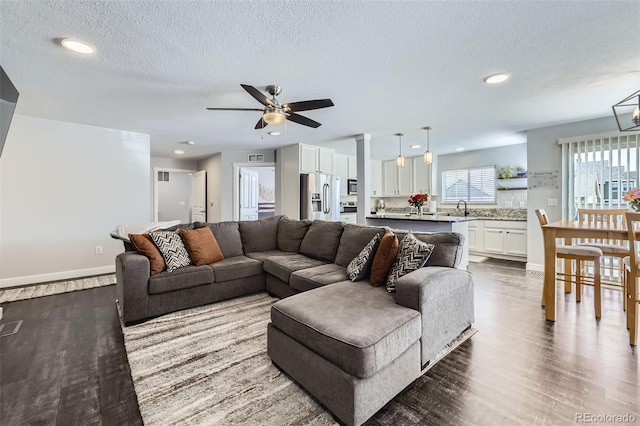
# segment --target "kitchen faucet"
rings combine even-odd
[[[459,200],[456,207],[458,209],[460,209],[460,203],[464,203],[464,215],[465,217],[469,215],[470,212],[469,211],[467,208],[467,204],[465,200]]]

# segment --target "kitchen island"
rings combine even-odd
[[[393,229],[404,229],[413,231],[432,232],[456,232],[462,234],[465,240],[463,246],[463,254],[458,268],[466,270],[468,268],[469,256],[468,231],[468,222],[480,219],[476,217],[453,216],[432,214],[426,214],[421,217],[415,215],[411,215],[398,213],[390,213],[383,215],[373,215],[367,216],[366,221],[367,225],[376,226],[387,226]]]

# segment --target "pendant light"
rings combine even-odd
[[[422,128],[427,131],[427,149],[424,153],[423,156],[423,160],[425,164],[432,164],[433,162],[433,154],[430,150],[430,134],[431,127],[427,126]]]
[[[639,90],[616,104],[612,106],[613,111],[620,131],[636,131],[640,130],[640,90]],[[626,123],[622,121],[620,116],[627,113],[631,113],[631,123]]]
[[[404,156],[402,156],[401,144],[401,140],[403,135],[402,133],[396,133],[395,135],[399,137],[399,155],[396,159],[396,166],[400,168],[405,166],[405,160]]]

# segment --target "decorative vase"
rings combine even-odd
[[[422,218],[423,214],[423,206],[421,205],[419,206],[417,206],[417,218],[420,219]]]

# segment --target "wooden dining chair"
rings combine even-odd
[[[620,275],[620,285],[623,290],[623,294],[626,294],[626,286],[624,278],[624,270],[623,259],[629,255],[629,248],[624,240],[605,239],[591,239],[580,239],[580,244],[596,247],[601,249],[604,257],[606,257],[618,259],[618,267]],[[588,209],[578,208],[578,218],[579,222],[589,225],[598,226],[602,224],[624,224],[626,209]],[[623,296],[623,309],[626,309],[626,298]]]
[[[600,259],[603,254],[602,250],[596,247],[584,245],[558,245],[556,248],[556,258],[565,260],[565,267],[562,273],[557,273],[565,283],[575,283],[576,293],[576,301],[581,302],[582,286],[585,284],[593,284],[594,288],[594,306],[596,319],[601,317],[601,282]],[[549,223],[548,217],[544,208],[535,210],[541,227]],[[585,262],[593,262],[594,268],[593,278],[588,277],[585,270]],[[542,304],[546,305],[543,290]],[[549,246],[545,241],[545,247]]]
[[[640,276],[640,258],[639,254],[640,246],[640,240],[636,237],[636,232],[640,231],[640,213],[626,212],[625,215],[627,226],[628,238],[630,246],[629,256],[624,259],[626,282],[626,289],[625,298],[627,301],[626,324],[630,334],[630,345],[637,346],[638,320],[638,305],[640,302],[640,297],[638,293],[638,288],[637,281]]]

